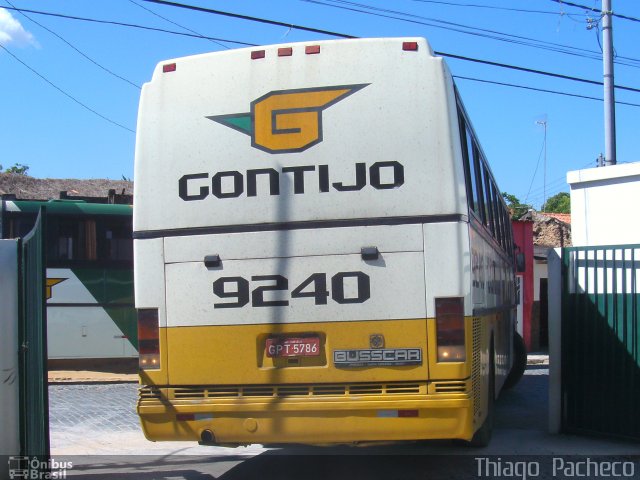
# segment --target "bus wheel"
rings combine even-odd
[[[491,351],[490,362],[487,397],[487,413],[484,421],[480,428],[475,433],[471,440],[468,442],[468,446],[477,448],[486,447],[490,442],[492,435],[494,419],[495,385],[495,369],[493,355],[493,351]]]
[[[514,345],[514,359],[512,367],[505,381],[503,388],[508,389],[516,385],[524,373],[526,367],[527,361],[526,347],[523,339],[518,333],[514,333],[513,341]]]

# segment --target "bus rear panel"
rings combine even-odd
[[[442,59],[433,56],[424,39],[375,39],[268,46],[188,57],[161,63],[142,92],[136,147],[134,229],[136,304],[138,310],[141,382],[138,410],[146,437],[151,440],[189,440],[210,444],[289,443],[323,444],[442,438],[471,439],[487,416],[491,387],[497,391],[510,367],[511,313],[502,307],[508,296],[508,260],[470,219],[460,131],[460,113],[451,77]]]

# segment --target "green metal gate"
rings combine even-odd
[[[640,245],[577,247],[562,249],[562,288],[561,377],[561,427],[568,432],[612,435],[640,440],[640,285]]]
[[[44,233],[45,229],[45,209],[42,207],[33,230],[19,241],[18,249],[19,279],[19,382],[20,386],[19,390],[21,410],[20,415],[20,443],[21,455],[36,456],[42,459],[48,458],[50,453],[49,432],[46,324],[45,286],[46,282]]]

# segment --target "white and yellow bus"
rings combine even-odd
[[[513,384],[524,364],[514,360],[515,304],[512,237],[508,213],[443,59],[435,57],[424,38],[323,41],[270,46],[199,55],[162,62],[142,90],[137,133],[134,202],[134,256],[135,300],[138,311],[141,385],[137,412],[149,440],[184,440],[216,445],[288,443],[322,444],[452,438],[486,445],[491,435],[493,403],[510,373]]]

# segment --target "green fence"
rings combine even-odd
[[[640,440],[640,291],[638,283],[640,279],[640,245],[562,248],[562,260],[561,403],[561,428],[568,432],[611,435]]]
[[[19,241],[18,251],[19,281],[19,359],[20,430],[21,455],[35,456],[45,459],[49,457],[49,433],[46,323],[45,288],[46,281],[44,236],[45,228],[45,212],[43,207],[32,231]]]

